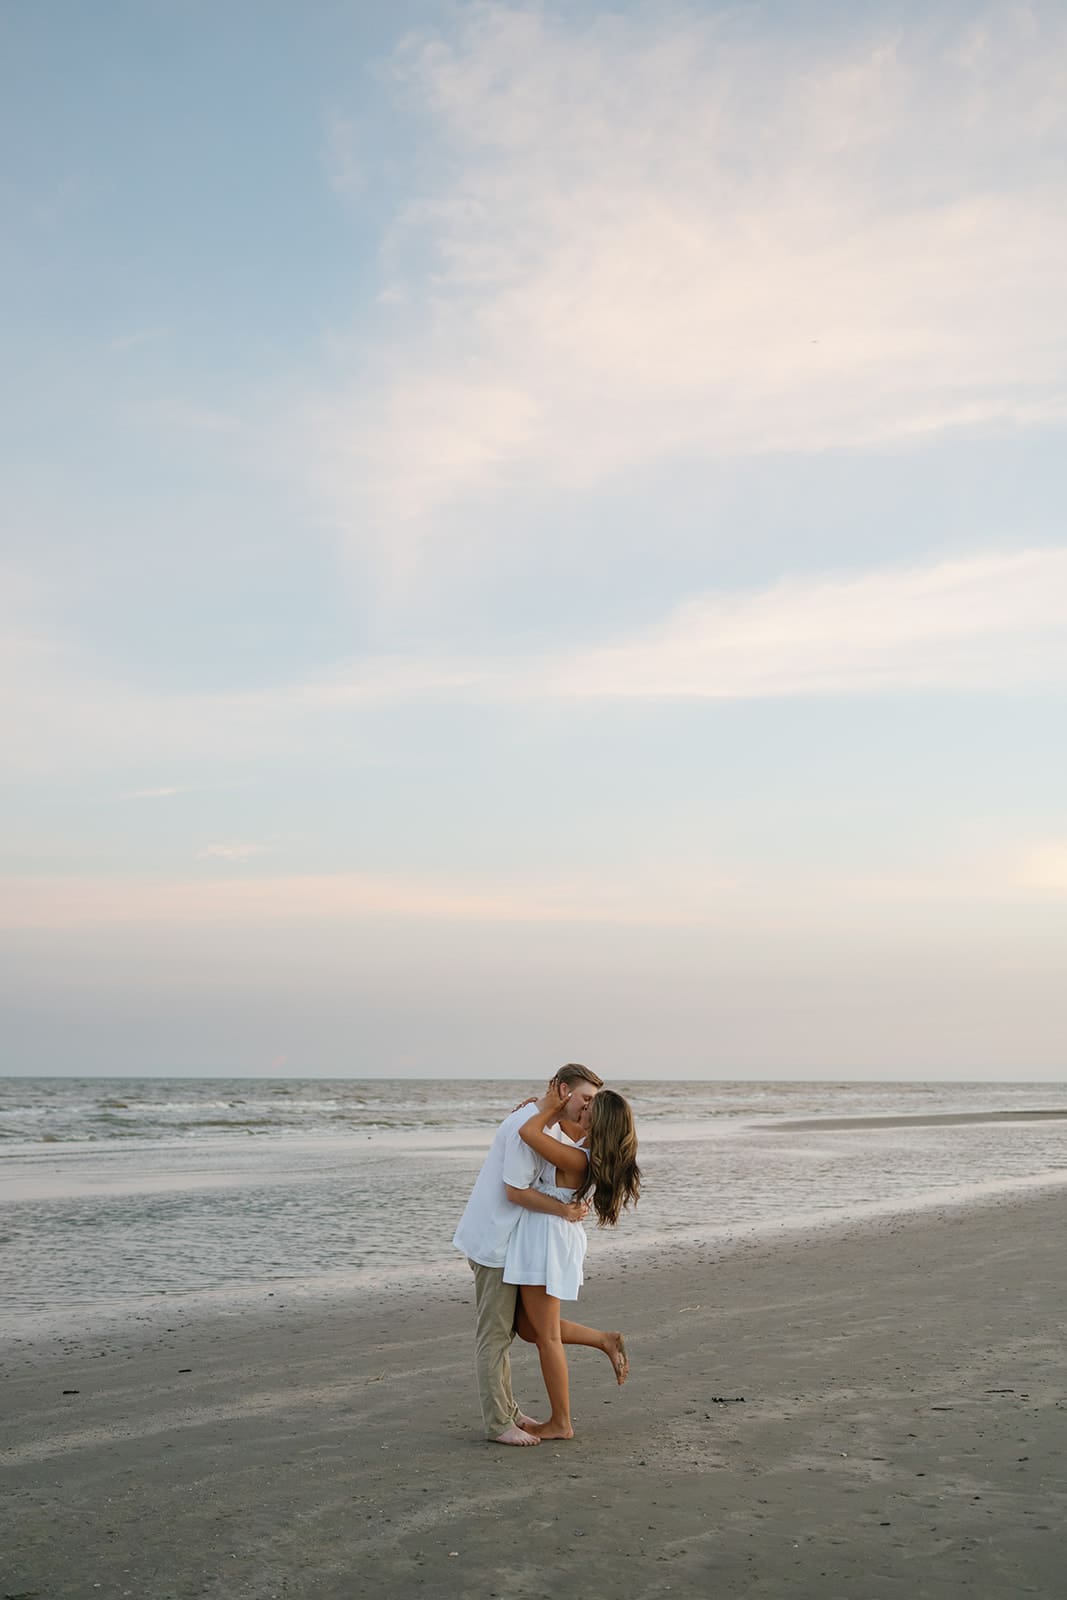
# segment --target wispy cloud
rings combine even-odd
[[[366,180],[364,167],[359,155],[357,128],[352,119],[335,110],[327,117],[321,159],[330,185],[339,194],[346,197],[355,196],[363,190]]]
[[[234,862],[242,862],[267,853],[273,848],[265,843],[239,841],[210,844],[197,852],[197,860],[218,859]]]
[[[167,325],[156,325],[116,335],[110,340],[109,348],[116,353],[123,353],[157,343],[170,337],[173,330]]]
[[[1059,898],[1067,894],[1067,839],[1045,840],[1032,846],[1023,853],[1019,866],[1019,879],[1022,884],[1039,893]]]
[[[975,692],[1067,692],[1067,549],[1048,548],[974,555],[847,575],[790,577],[762,589],[711,592],[691,598],[651,625],[591,648],[505,656],[379,655],[342,663],[302,681],[255,691],[155,696],[132,684],[108,678],[38,634],[8,638],[8,691],[0,700],[8,761],[31,767],[77,759],[105,764],[134,747],[143,761],[197,757],[240,760],[313,742],[327,718],[350,716],[389,701],[434,705],[468,701],[520,703],[608,699],[762,699],[778,697]],[[141,789],[130,797],[163,797],[164,790]],[[221,843],[211,850],[247,848]]]
[[[257,435],[247,420],[232,413],[199,408],[176,402],[167,402],[157,407],[157,415],[160,422],[177,430],[208,435],[217,435],[234,439],[255,440]]]
[[[355,872],[224,877],[193,881],[172,877],[10,877],[0,881],[0,930],[69,929],[131,925],[210,926],[233,924],[352,923],[389,919],[451,923],[596,925],[717,930],[735,935],[761,927],[783,930],[806,927],[811,935],[854,923],[869,924],[872,908],[908,923],[918,908],[966,917],[970,908],[995,904],[1021,906],[1067,897],[1067,842],[1056,840],[1008,843],[891,873],[846,872],[821,862],[767,870],[724,865],[721,870],[662,861],[601,871],[529,877],[455,873],[420,876]]]
[[[708,875],[698,887],[690,874],[663,874],[625,874],[608,883],[563,876],[557,881],[448,876],[415,878],[398,875],[350,873],[219,879],[196,883],[178,879],[58,878],[11,878],[0,882],[0,928],[69,928],[144,923],[343,921],[388,917],[454,921],[504,922],[619,923],[630,925],[695,925],[707,920],[707,906],[728,882]]]
[[[119,797],[124,800],[143,800],[172,798],[188,791],[182,788],[174,786],[163,786],[135,789],[126,791]]]
[[[428,117],[437,175],[398,220],[389,249],[389,277],[406,310],[378,350],[360,351],[358,381],[321,400],[314,414],[324,482],[354,533],[376,518],[392,560],[417,560],[437,508],[455,496],[543,481],[583,488],[638,463],[679,457],[880,445],[971,425],[1018,425],[1067,417],[1062,283],[1067,272],[1067,215],[1059,200],[1067,124],[1067,23],[1058,7],[998,5],[907,32],[871,20],[836,39],[757,32],[759,14],[740,10],[708,19],[652,7],[635,19],[480,5],[465,9],[453,34],[411,38],[397,62],[398,81]]]
[[[304,704],[325,709],[378,699],[556,699],[685,698],[743,699],[898,692],[1067,691],[1067,549],[1050,548],[985,554],[849,575],[788,577],[765,589],[711,592],[688,600],[656,624],[595,649],[507,659],[378,659],[305,686]]]
[[[547,677],[552,690],[590,697],[746,698],[930,690],[1015,690],[1043,686],[1067,691],[1067,549],[990,555],[849,577],[788,579],[761,593],[708,595],[685,602],[667,621],[619,644],[577,655]]]

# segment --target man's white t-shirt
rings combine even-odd
[[[511,1113],[498,1128],[453,1238],[453,1244],[471,1260],[485,1266],[503,1267],[510,1237],[522,1210],[507,1198],[505,1183],[520,1188],[531,1187],[541,1165],[541,1158],[519,1137],[519,1130],[537,1111],[527,1104]],[[545,1131],[564,1142],[570,1142],[557,1126]]]

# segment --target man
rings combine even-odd
[[[512,1394],[509,1348],[514,1335],[517,1287],[503,1282],[503,1268],[509,1240],[522,1208],[558,1214],[571,1222],[581,1222],[589,1209],[585,1202],[565,1203],[531,1188],[540,1160],[519,1137],[519,1130],[533,1113],[529,1101],[506,1117],[497,1131],[452,1241],[467,1257],[474,1275],[476,1303],[476,1366],[482,1412],[488,1439],[497,1443],[521,1446],[538,1444],[534,1420],[521,1414]],[[577,1142],[586,1130],[581,1125],[603,1080],[587,1068],[571,1062],[555,1075],[537,1108],[543,1110],[556,1103],[559,1094],[565,1094],[568,1115],[560,1120],[563,1132]]]

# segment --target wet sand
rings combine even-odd
[[[817,1234],[665,1254],[657,1261],[598,1268],[594,1236],[582,1318],[627,1331],[634,1372],[621,1391],[599,1352],[572,1353],[577,1440],[520,1451],[485,1445],[479,1435],[471,1360],[472,1295],[465,1265],[427,1298],[316,1309],[275,1294],[262,1313],[131,1326],[118,1336],[4,1345],[0,1595],[49,1600],[96,1597],[351,1600],[353,1596],[574,1597],[590,1600],[690,1595],[770,1600],[1016,1600],[1024,1594],[1062,1600],[1067,1568],[1067,1190],[877,1220]],[[517,1393],[532,1407],[540,1390],[534,1353],[519,1347]]]
[[[1054,1121],[1067,1119],[1067,1109],[1027,1109],[973,1112],[954,1112],[867,1116],[810,1118],[759,1124],[763,1131],[786,1132],[831,1129],[873,1130],[952,1125]]]

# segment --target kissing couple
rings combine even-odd
[[[618,1384],[625,1382],[629,1365],[623,1336],[560,1319],[561,1301],[579,1297],[587,1239],[582,1222],[592,1205],[601,1226],[614,1226],[625,1208],[639,1200],[641,1178],[633,1118],[629,1104],[590,1069],[572,1062],[558,1071],[538,1100],[525,1102],[506,1117],[497,1130],[455,1234],[453,1244],[466,1255],[474,1275],[476,1307],[476,1367],[483,1420],[489,1441],[516,1446],[536,1445],[544,1439],[573,1438],[566,1345],[585,1345],[600,1349],[610,1358]],[[513,1397],[509,1348],[515,1334],[536,1345],[551,1414],[541,1423],[522,1413]]]

